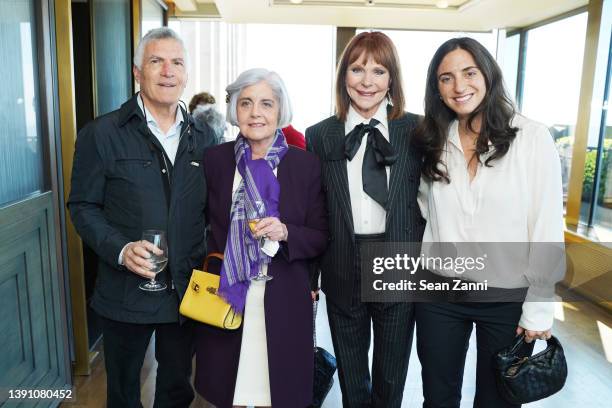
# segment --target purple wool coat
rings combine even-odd
[[[319,159],[313,154],[291,147],[279,165],[277,175],[280,186],[280,219],[288,228],[288,242],[282,242],[281,247],[269,266],[268,273],[274,278],[267,285],[264,298],[271,399],[273,407],[292,408],[303,408],[311,404],[313,385],[313,316],[308,265],[310,260],[325,252],[328,236],[328,224]],[[234,331],[224,330],[197,323],[196,328],[196,366],[195,389],[207,400],[219,408],[232,407],[242,338],[242,329]],[[233,180],[235,171],[234,141],[208,149],[204,156],[204,164],[208,193],[208,202],[206,208],[206,218],[211,223],[208,238],[208,252],[224,252],[229,227]],[[213,261],[209,267],[211,273],[219,273],[221,263]]]

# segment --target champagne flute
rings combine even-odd
[[[145,230],[142,234],[141,240],[150,242],[163,252],[158,255],[150,251],[150,256],[147,260],[153,265],[149,270],[157,275],[164,270],[168,262],[168,249],[166,235],[165,231],[157,230]],[[139,285],[140,290],[154,292],[163,290],[168,287],[165,283],[156,281],[154,276],[150,281],[144,282]]]
[[[265,217],[265,206],[264,202],[260,200],[256,200],[253,204],[253,208],[248,210],[247,218],[248,224],[251,232],[254,236],[257,223],[261,220],[261,218]],[[263,246],[263,237],[258,240],[260,247]]]
[[[256,200],[253,204],[254,204],[254,208],[248,211],[247,218],[248,224],[252,234],[254,235],[255,233],[256,224],[263,218],[265,217],[265,206],[264,202],[260,200]],[[250,277],[251,280],[256,281],[268,281],[272,279],[272,277],[268,275],[263,274],[261,265],[257,275]],[[260,251],[264,244],[265,238],[261,237],[258,241]]]

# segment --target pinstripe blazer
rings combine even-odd
[[[351,303],[354,286],[358,279],[356,269],[357,264],[353,220],[349,191],[346,158],[338,155],[344,143],[345,135],[344,123],[333,116],[306,129],[307,150],[314,152],[321,160],[324,189],[327,199],[330,232],[328,248],[320,260],[319,267],[321,272],[322,288],[328,298],[341,308],[348,308]],[[418,122],[418,116],[407,112],[400,119],[389,121],[389,131],[390,141],[398,154],[398,159],[391,167],[389,185],[389,205],[387,211],[385,234],[385,242],[420,242],[422,238],[425,222],[421,215],[417,202],[417,198],[421,169],[421,156],[411,144],[411,136]]]

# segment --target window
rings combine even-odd
[[[333,80],[335,69],[335,49],[334,45],[335,27],[328,26],[247,24],[245,32],[245,39],[244,46],[245,60],[242,66],[243,69],[262,67],[276,71],[284,81],[290,95],[294,114],[293,124],[295,128],[302,132],[308,127],[330,116],[333,112],[332,104],[333,86]]]
[[[414,31],[390,30],[374,30],[383,32],[393,41],[399,56],[402,72],[402,77],[407,111],[422,115],[424,111],[424,100],[427,70],[434,53],[443,42],[454,37],[467,36],[475,39],[481,43],[495,56],[496,52],[497,37],[495,33],[468,33],[446,32]],[[362,32],[371,30],[358,30],[357,34]]]
[[[582,199],[583,203],[581,207],[581,220],[594,229],[595,235],[601,242],[612,242],[612,116],[609,112],[610,103],[612,98],[612,48],[608,56],[608,68],[602,108],[602,117],[600,129],[594,140],[589,139],[586,156],[585,170]]]
[[[514,102],[518,102],[517,88],[520,50],[520,42],[521,34],[514,34],[507,37],[504,45],[503,56],[503,60],[501,63],[501,67],[503,74],[505,83],[510,96],[512,97]]]
[[[0,206],[16,201],[44,189],[42,140],[40,132],[40,120],[38,86],[36,27],[34,15],[35,2],[30,0],[21,0],[10,2],[0,2],[0,15],[9,17],[0,24],[0,55],[6,63],[0,67],[0,74],[3,78],[2,91],[0,95],[0,104],[2,108],[2,120],[0,120]]]
[[[104,0],[92,0],[92,14],[94,69],[94,91],[96,106],[95,117],[119,108],[132,94],[132,75],[130,19],[130,12],[131,2],[127,0],[108,1]]]
[[[292,124],[295,128],[303,133],[305,129],[332,114],[333,77],[334,69],[334,46],[335,26],[296,25],[232,24],[216,21],[171,20],[168,26],[178,32],[184,40],[190,57],[189,79],[182,99],[187,103],[195,93],[205,91],[210,93],[217,99],[217,108],[225,115],[225,87],[246,69],[260,67],[275,71],[281,76],[288,90],[294,113]],[[232,129],[226,137],[236,134],[236,130]]]
[[[164,20],[164,10],[157,0],[143,0],[141,4],[142,10],[141,37],[145,35],[149,31],[152,29],[162,27]]]
[[[527,117],[546,124],[549,128],[557,146],[561,161],[564,196],[566,201],[573,143],[578,109],[587,18],[587,13],[582,13],[526,31],[527,43],[523,83],[521,112]]]

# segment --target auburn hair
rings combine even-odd
[[[372,32],[364,32],[352,38],[348,45],[345,47],[337,67],[336,78],[335,96],[336,100],[336,116],[343,123],[346,119],[351,101],[348,93],[346,89],[346,75],[349,66],[360,58],[364,58],[366,60],[371,57],[376,63],[382,65],[388,70],[390,79],[389,90],[389,96],[393,105],[388,115],[389,121],[403,116],[405,103],[402,85],[400,64],[396,49],[390,38],[382,32],[374,31]]]

